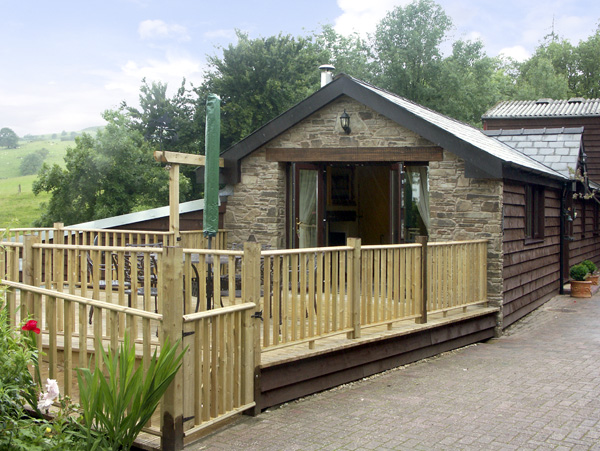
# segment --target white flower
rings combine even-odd
[[[40,393],[38,404],[38,409],[48,411],[49,407],[53,404],[53,402],[59,395],[59,388],[56,380],[52,379],[47,379],[46,388],[46,392]]]
[[[52,379],[47,379],[46,389],[49,396],[53,399],[57,398],[59,395],[59,388],[56,380]]]

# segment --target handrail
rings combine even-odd
[[[183,315],[183,322],[186,323],[209,318],[226,314],[234,313],[239,311],[243,311],[255,308],[256,304],[252,302],[248,302],[246,303],[225,307],[189,314]]]
[[[351,246],[334,246],[330,247],[320,247],[308,248],[290,249],[268,250],[262,250],[260,255],[267,256],[283,255],[302,254],[321,252],[349,251],[353,249]]]
[[[455,241],[433,242],[428,242],[428,247],[433,246],[442,246],[453,245],[474,244],[486,243],[490,241],[486,239],[477,239],[477,240]]]
[[[183,251],[184,254],[201,254],[208,255],[213,254],[218,255],[239,256],[243,256],[243,251],[230,250],[208,249],[204,249],[184,248]]]
[[[403,244],[378,245],[362,245],[360,249],[373,250],[396,249],[403,249],[416,248],[421,247],[421,245],[417,243],[405,243]]]
[[[162,253],[164,248],[158,247],[154,247],[144,246],[140,247],[130,246],[110,246],[88,245],[79,245],[57,244],[36,243],[32,245],[33,248],[42,249],[52,249],[75,250],[89,251],[108,250],[119,252],[125,251],[143,253],[143,252],[156,253]]]
[[[75,302],[82,304],[88,305],[107,310],[111,310],[116,312],[134,315],[142,318],[146,318],[152,320],[163,321],[163,315],[149,312],[129,307],[122,306],[105,302],[58,291],[32,286],[27,284],[0,279],[0,285],[4,285],[26,291]]]

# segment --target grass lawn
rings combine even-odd
[[[16,177],[5,179],[0,179],[0,228],[5,227],[32,227],[33,221],[39,218],[41,214],[40,203],[48,201],[50,197],[49,193],[42,193],[38,196],[34,196],[32,192],[32,184],[36,177],[35,175]],[[19,185],[22,191],[19,194]]]
[[[20,165],[23,157],[31,153],[44,148],[48,150],[48,155],[44,162],[51,165],[55,163],[64,166],[63,158],[67,148],[75,145],[75,141],[60,141],[60,139],[46,139],[40,141],[28,142],[20,141],[18,149],[10,149],[0,148],[0,188],[0,227],[33,227],[33,221],[39,218],[41,214],[40,203],[49,201],[50,195],[42,192],[38,197],[32,193],[32,184],[37,175],[20,176]]]

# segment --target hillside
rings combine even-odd
[[[41,214],[40,204],[49,200],[49,194],[45,193],[35,196],[32,191],[32,185],[37,175],[21,175],[20,167],[24,158],[31,154],[41,151],[45,154],[44,163],[64,165],[64,156],[68,147],[72,147],[76,144],[71,138],[73,134],[66,135],[57,133],[55,134],[33,137],[28,136],[27,139],[20,139],[18,149],[12,149],[0,148],[0,200],[0,227],[31,227],[33,223]],[[91,127],[83,131],[94,134],[100,127]]]

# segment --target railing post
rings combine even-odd
[[[416,242],[421,245],[421,283],[420,287],[421,291],[421,299],[422,303],[421,308],[421,317],[416,319],[416,323],[421,324],[427,323],[427,315],[428,293],[428,266],[427,262],[428,246],[428,236],[416,236]]]
[[[244,387],[244,400],[248,401],[248,394],[252,393],[256,404],[254,409],[250,413],[255,416],[261,412],[260,399],[261,390],[260,377],[261,350],[260,335],[261,324],[260,317],[263,311],[259,311],[260,307],[260,295],[261,283],[260,276],[261,246],[256,242],[246,242],[244,245],[244,253],[242,261],[242,302],[252,302],[256,304],[256,311],[253,317],[253,323],[251,324],[253,331],[253,341],[252,345],[254,357],[252,362],[248,359],[244,358],[244,363],[253,365],[252,372],[254,376],[253,385]],[[245,371],[251,371],[247,367]],[[263,288],[266,292],[267,287]]]
[[[55,259],[53,263],[53,278],[54,288],[59,291],[63,291],[64,279],[64,249],[55,249]],[[54,223],[53,242],[54,246],[62,246],[64,243],[64,223]],[[64,302],[62,299],[57,301],[57,327],[59,331],[62,331],[64,327],[64,310],[63,306]]]
[[[172,346],[179,338],[181,342],[179,352],[183,349],[182,335],[183,331],[183,248],[169,246],[164,248],[162,259],[163,284],[160,288],[163,301],[163,315],[161,339],[161,344],[168,340]],[[183,450],[183,372],[180,368],[166,392],[161,403],[161,449],[171,451]]]
[[[34,262],[34,254],[33,245],[39,243],[40,239],[39,236],[29,235],[24,235],[23,260],[23,283],[31,286],[35,285],[34,280],[35,269]],[[28,291],[21,294],[21,320],[34,313],[33,298],[33,293]],[[38,318],[39,321],[42,318]]]
[[[347,246],[354,248],[348,252],[348,297],[351,310],[351,315],[352,327],[353,329],[351,338],[357,339],[361,337],[361,318],[360,281],[361,259],[361,238],[347,238]]]

